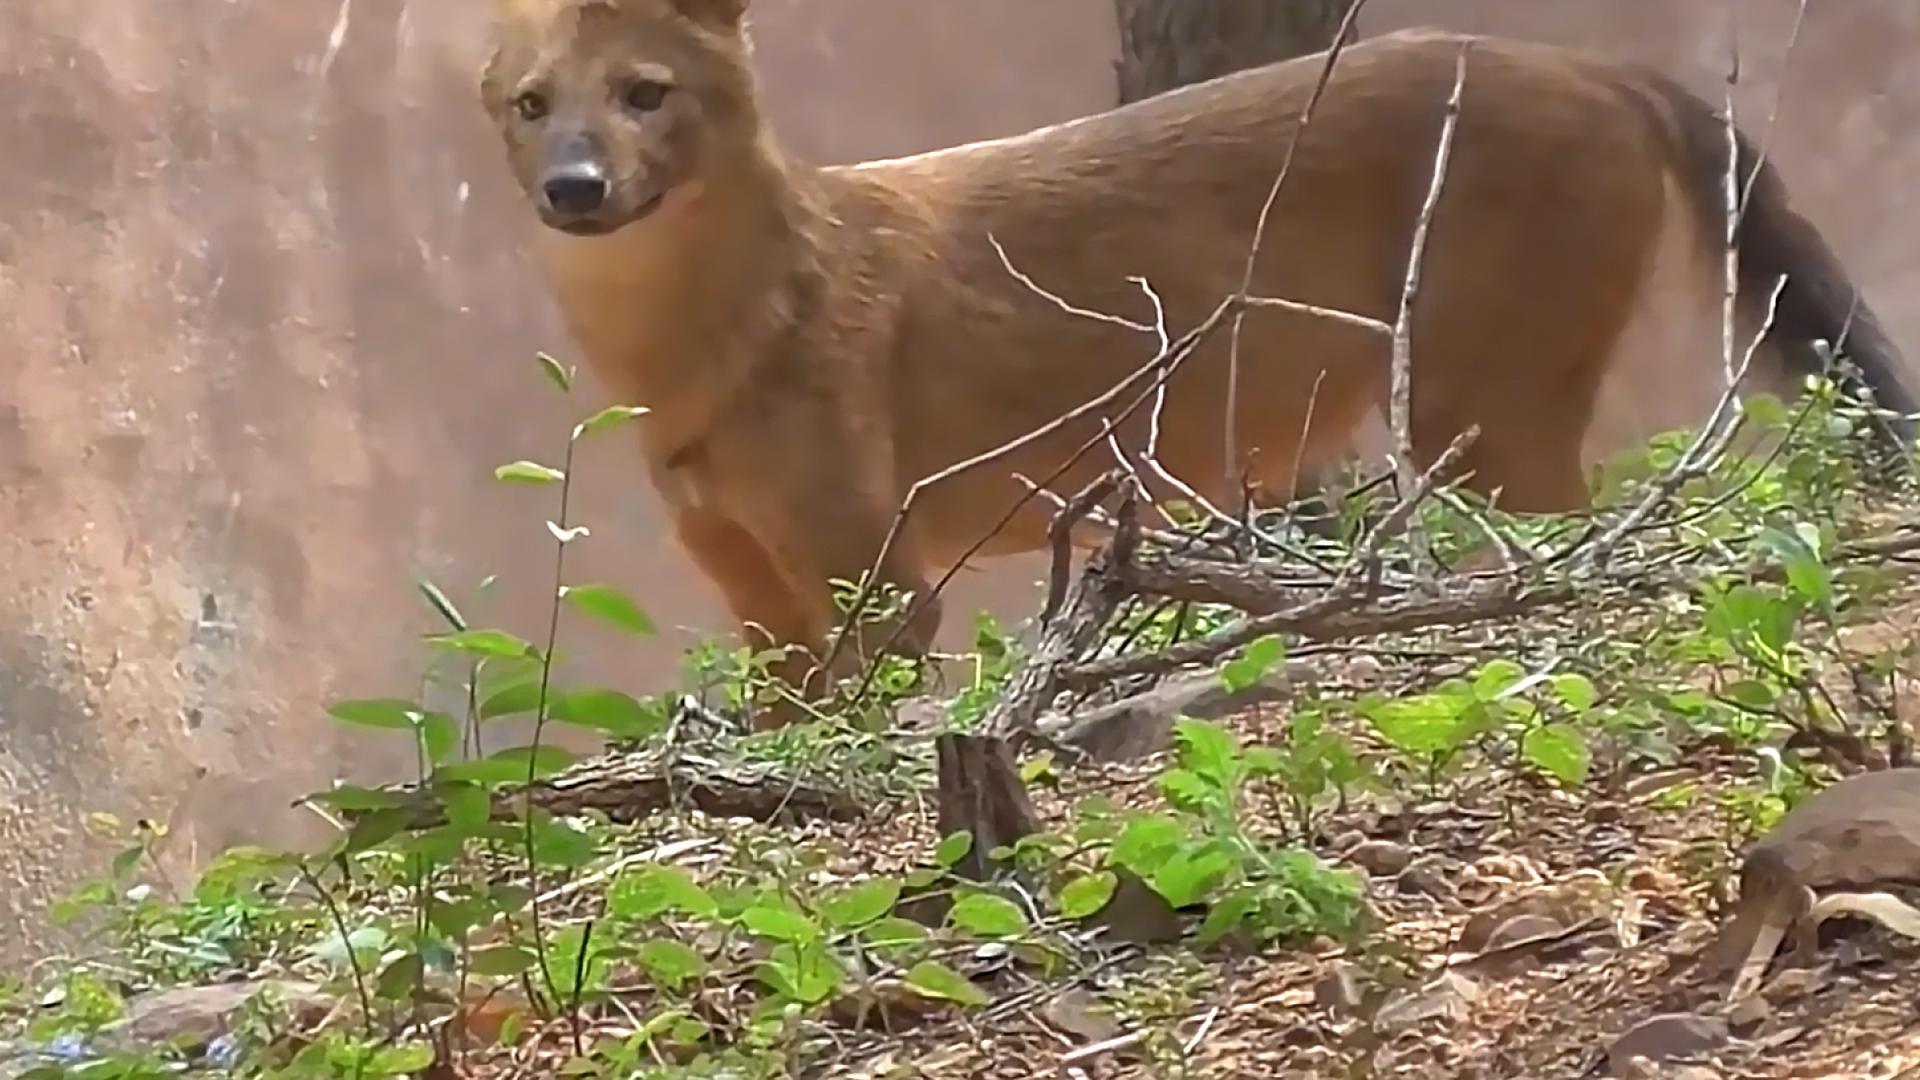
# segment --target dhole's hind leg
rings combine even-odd
[[[1581,456],[1582,440],[1590,410],[1563,406],[1540,417],[1510,414],[1482,418],[1480,435],[1466,451],[1457,473],[1469,473],[1465,487],[1494,498],[1497,509],[1515,513],[1567,513],[1590,506],[1590,493]],[[1451,426],[1443,436],[1430,437],[1416,457],[1430,465],[1465,425]]]
[[[1592,504],[1584,464],[1586,438],[1615,349],[1632,309],[1640,262],[1636,250],[1606,250],[1590,242],[1580,278],[1569,277],[1546,255],[1549,265],[1514,259],[1519,268],[1540,270],[1534,285],[1466,274],[1423,297],[1412,344],[1412,418],[1415,459],[1428,468],[1462,432],[1477,424],[1480,434],[1462,455],[1461,471],[1472,471],[1466,486],[1485,495],[1497,492],[1497,507],[1514,513],[1564,513],[1586,509]]]

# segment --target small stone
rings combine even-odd
[[[1328,971],[1314,984],[1314,1000],[1318,1006],[1334,1014],[1351,1014],[1359,1009],[1364,999],[1357,969],[1350,963],[1336,961]]]
[[[1749,1029],[1766,1020],[1772,1013],[1772,1006],[1763,994],[1749,994],[1735,1003],[1727,1010],[1726,1019],[1731,1028],[1740,1029]]]
[[[1639,1057],[1656,1064],[1678,1058],[1696,1056],[1710,1052],[1726,1044],[1730,1038],[1730,1027],[1725,1019],[1686,1013],[1673,1013],[1654,1016],[1632,1027],[1613,1041],[1607,1051],[1610,1067],[1617,1074],[1625,1073],[1630,1062]]]
[[[1481,996],[1481,987],[1471,979],[1457,972],[1447,972],[1427,985],[1389,1001],[1374,1015],[1373,1028],[1384,1036],[1428,1020],[1442,1017],[1456,1021],[1465,1020],[1470,1005]]]
[[[1387,840],[1374,839],[1363,842],[1346,854],[1346,859],[1365,870],[1370,875],[1376,877],[1391,877],[1406,869],[1412,863],[1413,851],[1405,845]]]
[[[1644,773],[1628,779],[1622,786],[1623,794],[1632,799],[1648,798],[1697,779],[1700,773],[1693,768],[1679,767]]]
[[[1773,1003],[1780,1004],[1801,998],[1822,989],[1832,981],[1831,971],[1821,967],[1790,967],[1784,969],[1766,983],[1761,992]]]
[[[1123,870],[1118,873],[1118,883],[1106,906],[1091,919],[1091,924],[1102,928],[1112,940],[1141,944],[1169,943],[1181,939],[1184,925],[1165,898],[1133,873]]]
[[[1336,855],[1343,855],[1347,852],[1367,842],[1369,838],[1365,833],[1357,829],[1349,829],[1333,835],[1327,840],[1326,851]]]
[[[1103,1009],[1097,996],[1083,988],[1073,988],[1053,997],[1041,1006],[1040,1014],[1047,1023],[1062,1032],[1076,1037],[1088,1045],[1104,1042],[1124,1034],[1123,1027],[1110,1010]]]
[[[1364,689],[1378,685],[1384,674],[1384,667],[1380,660],[1375,657],[1363,654],[1352,657],[1345,665],[1345,673],[1348,679],[1357,686]]]
[[[204,986],[170,988],[136,996],[128,1002],[125,1019],[102,1033],[104,1041],[116,1047],[141,1048],[170,1045],[198,1054],[216,1040],[233,1031],[242,1009],[258,994],[270,993],[275,1001],[300,1013],[324,1013],[334,1002],[315,984],[288,980],[232,981]]]
[[[1532,940],[1554,936],[1565,932],[1566,928],[1556,920],[1542,915],[1532,914],[1520,914],[1499,925],[1488,938],[1482,952],[1490,952]]]
[[[1406,867],[1395,879],[1396,890],[1403,895],[1422,895],[1441,900],[1453,899],[1454,890],[1447,880],[1437,872],[1429,862]]]

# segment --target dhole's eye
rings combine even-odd
[[[528,121],[537,121],[546,116],[549,110],[548,100],[542,95],[533,91],[527,91],[516,96],[512,102],[512,107],[521,118]]]
[[[623,101],[627,107],[637,112],[650,112],[660,108],[669,90],[668,85],[655,81],[642,79],[629,84],[625,89],[622,96]]]

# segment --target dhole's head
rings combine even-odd
[[[604,235],[647,216],[700,179],[703,168],[755,139],[752,89],[741,25],[748,0],[498,0],[492,53],[481,79],[481,97],[501,134],[514,175],[546,225],[576,235]]]

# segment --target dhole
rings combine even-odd
[[[782,670],[791,680],[809,668],[838,620],[828,583],[867,571],[913,481],[1020,436],[1104,392],[1154,355],[1156,341],[1132,328],[1070,313],[1009,273],[1000,253],[1033,283],[1078,307],[1151,321],[1151,301],[1128,276],[1147,277],[1177,335],[1239,289],[1253,229],[1324,59],[1316,56],[1247,71],[1022,136],[847,167],[818,168],[790,159],[762,120],[744,29],[746,0],[501,0],[481,91],[517,180],[542,222],[535,244],[571,331],[590,364],[622,401],[652,408],[641,422],[646,460],[682,543],[759,645],[796,646]],[[1716,109],[1656,73],[1562,48],[1480,37],[1468,55],[1463,114],[1431,236],[1413,331],[1412,443],[1423,466],[1470,424],[1483,432],[1464,460],[1474,486],[1519,511],[1575,510],[1588,502],[1583,443],[1608,378],[1638,363],[1664,397],[1677,379],[1718,394],[1727,134]],[[1253,291],[1392,322],[1463,39],[1412,31],[1366,40],[1343,54],[1273,212]],[[1385,402],[1391,345],[1380,333],[1307,314],[1259,308],[1243,324],[1237,422],[1250,480],[1266,500],[1287,497],[1300,470],[1343,455]],[[1740,308],[1750,330],[1784,274],[1768,365],[1777,377],[1813,369],[1812,340],[1840,337],[1881,406],[1914,412],[1901,358],[1815,229],[1792,210],[1774,170],[1761,168],[1741,232]],[[925,493],[881,573],[884,581],[916,591],[979,540],[1024,492],[1100,429],[1094,417]],[[1223,443],[1228,347],[1219,334],[1170,381],[1159,460],[1216,504],[1233,504]],[[1032,502],[981,549],[988,556],[1042,546],[1052,508]],[[1055,485],[1074,491],[1113,463],[1091,454]],[[925,648],[941,616],[935,602],[907,630],[909,647]],[[1144,444],[1146,409],[1119,429],[1127,446]],[[1742,179],[1755,154],[1741,141]]]

